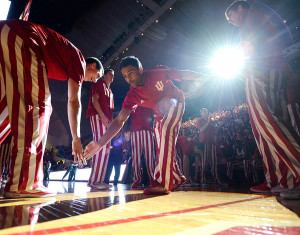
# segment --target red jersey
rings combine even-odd
[[[132,113],[131,115],[130,126],[130,130],[131,132],[135,131],[146,130],[150,131],[152,130],[153,116],[153,110],[146,108],[138,106]]]
[[[190,156],[194,154],[194,146],[196,145],[196,141],[186,136],[180,136],[177,138],[176,147],[178,148],[182,155],[185,155]]]
[[[99,97],[98,101],[103,112],[107,118],[111,121],[112,119],[112,112],[114,109],[114,107],[113,94],[110,88],[106,83],[105,81],[99,79],[96,83],[92,84],[90,91],[90,96],[88,108],[87,113],[87,118],[98,114],[92,102],[92,98],[94,94],[98,93]]]
[[[37,58],[39,58],[43,60],[47,69],[47,73],[48,79],[63,80],[67,80],[71,77],[76,83],[81,84],[84,78],[86,65],[84,58],[79,50],[75,46],[62,36],[54,31],[44,26],[39,25],[31,22],[19,20],[9,20],[1,22],[1,24],[5,24],[9,27],[11,31],[16,33],[16,35],[22,39],[25,45],[29,46],[34,52]]]
[[[131,87],[123,103],[122,108],[128,109],[132,111],[138,106],[140,106],[152,109],[156,114],[162,114],[167,113],[172,105],[175,105],[180,102],[184,102],[184,97],[182,92],[175,86],[171,80],[176,80],[181,81],[180,72],[174,69],[169,68],[165,66],[156,66],[155,68],[148,70],[143,70],[143,75],[145,82],[143,86]]]
[[[273,68],[284,68],[286,65],[286,63],[283,56],[281,47],[277,32],[275,27],[263,10],[256,9],[252,9],[248,11],[239,27],[241,41],[246,41],[251,43],[253,47],[253,54],[250,59],[251,65],[260,68],[264,69]]]
[[[202,117],[197,120],[196,127],[198,128],[199,132],[199,142],[204,143],[212,143],[214,140],[214,125],[212,121],[210,123],[204,131],[202,132],[199,130],[207,123],[208,119]]]

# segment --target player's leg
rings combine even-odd
[[[158,153],[158,159],[155,170],[155,180],[160,183],[162,187],[163,187],[168,191],[172,189],[173,181],[175,146],[182,117],[184,110],[184,103],[180,103],[176,106],[172,106],[169,111],[169,112],[161,121],[159,133],[160,139],[160,145]]]
[[[2,54],[2,58],[6,68],[4,77],[7,99],[8,110],[13,138],[13,145],[11,157],[11,169],[9,179],[4,190],[6,197],[45,197],[54,195],[54,192],[49,192],[43,185],[43,155],[46,143],[50,115],[52,111],[51,102],[51,98],[45,65],[41,60],[37,59],[35,53],[18,37],[5,25],[1,30]]]
[[[249,112],[253,131],[260,151],[263,158],[265,174],[267,183],[273,185],[266,185],[269,187],[275,186],[277,182],[272,182],[275,177],[271,176],[272,172],[271,168],[275,168],[277,180],[282,187],[294,187],[294,180],[289,171],[293,173],[294,177],[299,179],[300,167],[299,140],[294,131],[290,129],[277,117],[272,114],[281,113],[283,119],[284,119],[286,106],[280,110],[284,110],[279,113],[279,108],[273,104],[276,97],[273,93],[273,91],[269,92],[271,97],[275,97],[269,101],[265,96],[268,92],[263,91],[255,82],[253,77],[247,80],[246,93],[247,101],[249,108]],[[276,76],[281,76],[280,72],[276,73],[271,72],[268,76],[274,80],[276,80]],[[255,134],[256,131],[259,134]]]
[[[147,171],[150,182],[153,181],[154,177],[155,163],[155,157],[154,142],[154,138],[153,133],[147,130],[145,130],[143,131],[144,153],[147,167]]]
[[[88,181],[88,185],[94,187],[98,184],[102,183],[101,182],[100,179],[103,172],[102,170],[105,158],[106,152],[106,148],[102,148],[92,159],[91,169],[91,173]],[[94,141],[98,141],[105,132],[106,129],[98,115],[94,115],[90,117],[91,126],[93,135],[93,139]]]

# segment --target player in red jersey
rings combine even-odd
[[[293,112],[292,107],[299,107],[298,103],[299,99],[299,84],[291,77],[290,69],[283,56],[278,34],[274,26],[265,12],[259,9],[251,9],[250,5],[245,1],[236,1],[229,6],[225,13],[228,22],[239,27],[240,35],[240,45],[248,57],[247,64],[248,73],[246,83],[246,96],[252,128],[259,150],[263,160],[265,176],[266,181],[262,184],[257,186],[251,187],[251,190],[257,192],[278,192],[296,188],[289,193],[282,192],[281,196],[290,197],[296,196],[300,199],[300,188],[296,189],[300,183],[300,162],[299,113]],[[294,93],[295,97],[291,97],[291,91],[298,89],[298,91]],[[293,82],[295,87],[291,89]]]
[[[114,109],[114,105],[113,94],[110,88],[110,84],[113,82],[114,76],[114,72],[111,68],[104,71],[103,79],[99,79],[96,83],[91,86],[90,97],[87,114],[87,116],[90,120],[93,136],[93,141],[98,141],[103,135],[106,131],[109,124],[113,118],[112,112]],[[108,142],[104,148],[100,152],[96,154],[92,160],[91,172],[90,177],[88,181],[88,185],[95,189],[105,189],[110,188],[108,184],[104,183],[110,151],[111,142]]]
[[[96,81],[104,71],[101,62],[95,58],[84,59],[80,51],[66,39],[49,28],[31,22],[16,20],[8,20],[0,22],[0,87],[0,144],[11,130],[13,137],[13,145],[11,153],[11,162],[9,179],[4,190],[4,196],[8,198],[29,197],[48,197],[56,194],[43,186],[43,156],[46,143],[49,121],[52,109],[48,79],[64,80],[68,81],[68,115],[72,138],[72,149],[76,160],[83,161],[83,150],[80,138],[80,124],[81,104],[80,99],[82,81]]]
[[[210,117],[208,111],[205,107],[200,110],[201,116],[201,118],[197,119],[196,126],[199,132],[199,142],[204,144],[204,149],[201,158],[201,165],[200,182],[201,184],[205,184],[207,182],[206,177],[206,173],[207,171],[209,165],[210,167],[211,175],[212,175],[214,179],[213,179],[216,183],[220,183],[219,176],[218,178],[217,163],[217,159],[216,148],[214,142],[214,123]]]
[[[192,80],[200,79],[200,74],[190,71],[177,70],[163,66],[158,66],[149,70],[143,70],[141,63],[136,57],[130,56],[122,59],[121,64],[121,71],[126,81],[131,87],[122,105],[122,109],[117,117],[112,122],[105,133],[99,141],[92,141],[85,149],[84,157],[89,159],[105,145],[122,127],[134,109],[138,106],[146,107],[152,109],[157,114],[155,136],[156,137],[158,158],[156,164],[154,179],[150,187],[144,190],[144,194],[169,194],[174,183],[173,189],[184,183],[186,179],[180,172],[177,165],[174,161],[176,137],[177,138],[184,109],[185,102],[183,93],[172,82],[172,80],[179,80],[183,79]]]

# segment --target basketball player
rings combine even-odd
[[[178,135],[185,104],[183,93],[171,81],[184,79],[191,80],[195,80],[200,78],[199,74],[194,72],[177,70],[169,68],[165,66],[158,66],[149,70],[143,70],[142,66],[138,58],[131,56],[122,58],[121,65],[121,71],[126,81],[131,87],[122,105],[122,109],[117,117],[112,122],[105,133],[99,141],[92,141],[85,149],[84,157],[88,159],[101,150],[106,143],[120,130],[134,109],[138,106],[150,108],[158,115],[155,133],[156,140],[159,145],[157,147],[158,158],[156,164],[154,179],[150,187],[144,190],[144,194],[169,194],[172,188],[176,188],[181,184],[185,183],[186,179],[181,173],[177,165],[174,160],[176,139]]]
[[[30,22],[18,20],[9,20],[0,22],[0,86],[0,144],[11,130],[13,138],[11,157],[10,175],[4,191],[4,197],[8,198],[31,197],[48,197],[56,194],[43,186],[43,157],[46,141],[49,121],[52,109],[48,79],[64,80],[68,81],[68,115],[72,138],[72,150],[76,160],[86,162],[83,158],[83,150],[80,138],[80,124],[81,104],[80,99],[82,81],[96,81],[104,71],[101,62],[95,58],[84,59],[80,51],[66,39],[49,28]]]
[[[107,128],[113,117],[112,112],[114,109],[114,105],[113,94],[110,88],[110,84],[113,82],[114,76],[114,72],[111,68],[104,71],[103,79],[99,79],[96,83],[91,86],[89,105],[88,107],[87,116],[90,120],[93,136],[93,141],[98,141],[101,137],[106,132]],[[105,189],[110,188],[108,184],[104,183],[110,151],[110,142],[108,142],[106,146],[100,152],[96,154],[92,160],[91,173],[88,182],[89,186],[95,189]]]
[[[292,81],[289,68],[283,57],[278,35],[274,26],[264,12],[258,9],[251,9],[250,5],[245,1],[236,1],[228,7],[225,14],[229,23],[239,27],[240,35],[240,46],[244,51],[248,59],[248,71],[246,85],[246,96],[252,128],[256,141],[258,147],[263,160],[266,181],[262,184],[251,188],[252,191],[259,192],[266,192],[271,191],[278,184],[281,191],[297,188],[300,182],[300,147],[299,132],[296,131],[299,124],[299,117],[295,119],[292,112],[288,112],[288,104],[295,105],[292,98],[286,99],[292,94],[287,92],[289,85]],[[297,93],[299,99],[299,89]],[[300,199],[300,189],[298,193]]]

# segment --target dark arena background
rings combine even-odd
[[[196,165],[195,156],[191,156],[189,163],[190,177],[186,185],[181,185],[176,191],[166,195],[145,195],[142,190],[150,185],[144,159],[139,167],[143,168],[143,184],[138,188],[130,187],[133,182],[129,143],[130,122],[125,123],[123,149],[126,153],[121,166],[121,173],[118,180],[114,179],[114,170],[109,177],[111,188],[104,190],[88,188],[87,181],[91,173],[90,162],[85,166],[78,166],[73,179],[68,177],[62,179],[73,161],[72,150],[72,141],[67,114],[67,81],[49,80],[53,110],[50,121],[47,143],[44,158],[44,171],[50,168],[49,180],[44,180],[44,185],[59,192],[56,196],[47,198],[29,198],[7,199],[0,197],[0,234],[165,234],[300,234],[300,200],[282,198],[279,192],[254,192],[249,189],[264,182],[265,178],[262,159],[258,151],[252,132],[245,92],[245,69],[237,70],[241,60],[230,62],[231,56],[235,52],[227,51],[217,65],[215,56],[220,51],[235,47],[239,42],[239,29],[226,21],[224,13],[233,0],[20,0],[0,0],[1,20],[22,18],[27,14],[28,20],[48,27],[59,33],[72,42],[82,53],[85,58],[92,56],[97,57],[102,62],[104,69],[113,69],[115,73],[111,88],[114,95],[114,118],[120,111],[125,97],[130,88],[120,71],[120,62],[123,57],[133,55],[140,59],[145,70],[158,65],[163,65],[180,70],[191,70],[201,74],[202,81],[192,81],[172,82],[185,93],[185,108],[179,136],[187,135],[193,139],[198,139],[199,135],[196,123],[201,116],[200,109],[206,108],[213,123],[218,175],[217,181],[212,172],[213,165],[208,166],[205,183],[200,180],[201,165]],[[278,33],[284,57],[298,79],[300,75],[300,0],[251,0],[252,7],[262,9],[272,21]],[[91,83],[83,83],[81,94],[82,109],[81,122],[81,140],[84,147],[92,140],[92,132],[90,122],[86,117],[90,94]],[[0,179],[0,186],[5,187],[7,171]],[[236,70],[234,74],[229,74],[232,67]],[[182,171],[182,158],[178,157]],[[242,145],[243,156],[239,154]],[[225,136],[230,132],[230,140]]]

